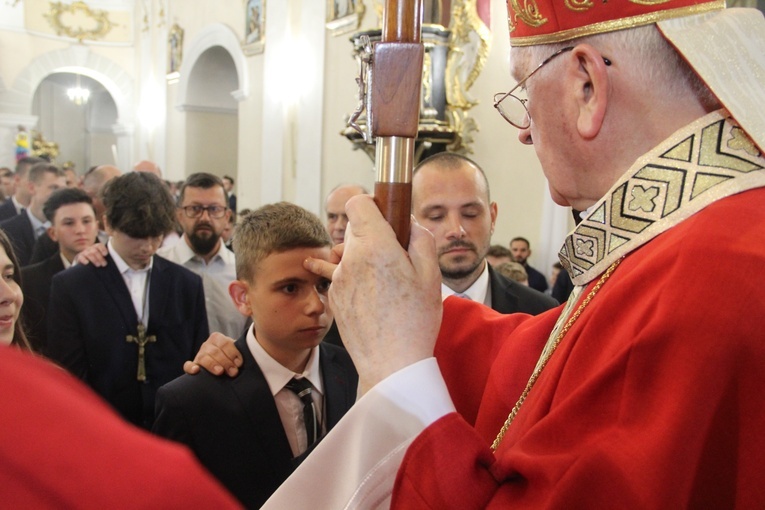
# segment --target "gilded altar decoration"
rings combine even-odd
[[[38,131],[33,130],[31,133],[32,135],[32,147],[31,154],[33,157],[37,157],[45,159],[53,163],[59,154],[59,147],[57,143],[45,140],[42,134]]]
[[[479,15],[478,5],[482,0],[451,0],[449,12],[441,11],[441,1],[432,0],[423,10],[426,14],[423,20],[422,39],[424,50],[418,131],[415,143],[415,160],[420,159],[434,153],[445,150],[461,153],[472,153],[473,133],[478,132],[478,124],[470,115],[470,110],[478,104],[477,100],[470,97],[469,91],[479,76],[487,61],[491,43],[491,32]],[[372,48],[374,43],[380,40],[381,30],[375,29],[356,33],[352,38],[359,74],[356,81],[359,86],[357,107],[349,116],[347,127],[340,133],[354,143],[354,148],[363,150],[374,160],[375,154],[375,144],[366,115],[370,100],[368,92],[374,80]],[[372,5],[380,16],[379,2]]]
[[[94,40],[102,39],[112,30],[113,25],[109,18],[109,12],[102,10],[92,10],[85,2],[77,1],[70,4],[65,4],[61,2],[49,2],[49,11],[44,15],[57,35],[70,37],[81,41],[85,39]]]

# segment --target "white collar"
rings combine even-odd
[[[319,346],[313,347],[304,371],[300,374],[297,374],[282,365],[267,353],[260,344],[255,337],[254,330],[254,325],[250,325],[246,338],[247,345],[256,362],[259,366],[265,377],[271,392],[274,396],[283,389],[286,384],[296,376],[301,376],[309,380],[319,394],[323,394],[323,386],[320,374],[320,368],[319,357],[320,355]]]
[[[486,305],[491,307],[491,294],[489,291],[490,286],[488,264],[484,258],[484,269],[479,276],[468,289],[461,293],[467,296],[472,300]],[[442,300],[457,293],[443,283],[441,286]]]

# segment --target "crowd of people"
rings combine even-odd
[[[504,246],[490,246],[498,211],[483,169],[468,157],[444,151],[417,164],[412,177],[412,234],[405,252],[363,186],[341,185],[331,191],[325,203],[327,223],[297,205],[280,201],[239,215],[230,253],[223,238],[236,203],[231,177],[191,174],[173,196],[154,163],[142,162],[125,175],[113,167],[93,167],[78,183],[48,161],[22,160],[10,176],[0,173],[4,192],[9,178],[16,188],[0,208],[0,247],[0,333],[4,415],[0,423],[15,433],[0,449],[0,486],[11,507],[61,507],[85,500],[88,506],[179,506],[271,508],[503,508],[507,507],[758,508],[765,504],[763,470],[765,412],[759,392],[763,384],[765,296],[752,276],[764,263],[765,116],[740,90],[762,97],[765,20],[756,9],[726,9],[719,0],[673,0],[635,4],[625,11],[598,4],[586,17],[541,2],[535,23],[510,2],[513,75],[519,86],[495,96],[495,108],[538,153],[554,200],[573,209],[579,222],[561,248],[559,273],[550,280],[528,264],[532,245],[521,236]],[[709,268],[709,239],[716,241],[715,270],[726,276],[713,282],[697,277]],[[735,59],[736,83],[718,69]],[[55,362],[91,388],[90,392],[50,362]],[[567,292],[557,299],[558,280],[566,280]]]

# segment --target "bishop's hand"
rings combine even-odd
[[[432,234],[414,222],[412,226],[408,253],[400,246],[393,231],[381,215],[372,198],[364,194],[350,199],[345,206],[349,221],[341,260],[338,265],[314,259],[306,260],[306,268],[333,281],[329,293],[330,303],[341,335],[359,373],[361,393],[365,392],[392,373],[432,355],[442,316],[442,304],[440,290],[441,277]]]

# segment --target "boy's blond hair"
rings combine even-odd
[[[297,205],[285,201],[267,205],[248,213],[240,218],[235,228],[233,239],[233,246],[236,259],[236,267],[237,279],[249,282],[254,281],[257,264],[272,253],[285,251],[297,248],[318,248],[331,246],[331,240],[320,219],[312,213]]]

